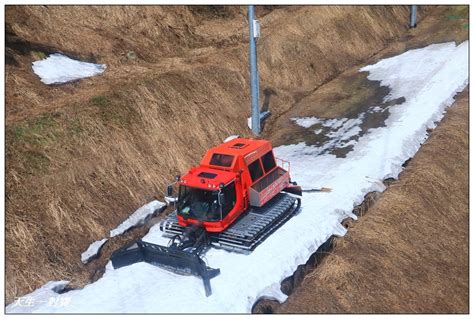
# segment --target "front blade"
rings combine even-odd
[[[212,294],[210,283],[210,279],[220,274],[220,269],[213,269],[207,266],[203,260],[196,253],[184,251],[172,246],[168,247],[158,245],[138,240],[134,245],[124,248],[113,253],[111,258],[114,268],[118,268],[138,262],[144,261],[159,267],[180,274],[191,274],[202,278],[207,296]]]

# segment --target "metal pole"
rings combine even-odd
[[[257,59],[256,42],[256,38],[254,32],[254,6],[249,4],[248,9],[248,14],[250,37],[249,41],[250,47],[249,51],[250,59],[251,86],[252,115],[251,119],[252,131],[254,135],[258,136],[260,132],[260,121],[259,98],[259,91],[258,74]]]
[[[415,28],[417,25],[416,21],[417,9],[417,5],[411,5],[411,13],[410,24],[410,28]]]

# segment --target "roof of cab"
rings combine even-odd
[[[215,153],[232,155],[239,156],[245,156],[250,153],[256,150],[265,145],[269,144],[270,142],[266,140],[258,140],[242,138],[236,138],[229,141],[212,148],[208,150],[208,152]]]

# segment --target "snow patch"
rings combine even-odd
[[[316,117],[304,117],[300,118],[292,118],[298,125],[303,127],[305,128],[309,128],[314,125],[317,124],[321,124],[322,122],[322,120]]]
[[[365,116],[365,113],[361,113],[357,118],[353,119],[344,118],[338,119],[323,119],[315,117],[291,118],[296,124],[305,128],[309,128],[315,125],[319,127],[313,131],[317,135],[324,135],[329,140],[313,151],[312,154],[320,154],[336,148],[342,148],[356,144],[357,142],[353,139],[358,136],[361,131],[361,125]]]
[[[90,245],[86,251],[81,254],[81,259],[82,263],[86,264],[91,260],[95,258],[99,253],[102,247],[108,240],[108,238],[104,238],[104,239],[96,241],[91,244]]]
[[[333,129],[337,129],[344,125],[348,126],[347,122],[352,120],[348,120],[347,118],[344,118],[340,119],[331,119],[323,121],[320,123],[325,127],[331,128]],[[351,122],[349,122],[349,126]]]
[[[106,70],[106,64],[98,64],[90,63],[74,60],[68,57],[58,53],[50,55],[48,58],[38,61],[32,63],[33,72],[38,75],[43,83],[48,84],[53,84],[64,83],[80,79],[94,76],[100,74]]]
[[[370,108],[372,109],[368,112],[373,113],[380,112],[384,110],[383,108],[379,106],[374,106],[376,107]]]
[[[357,135],[361,130],[360,126],[362,123],[362,118],[365,116],[363,112],[358,118],[354,119],[346,119],[340,120],[335,122],[336,125],[332,124],[330,126],[338,130],[329,132],[328,137],[336,139],[339,141],[347,140]]]
[[[110,237],[114,237],[122,234],[126,231],[135,226],[144,224],[151,216],[160,210],[165,208],[166,204],[159,201],[155,200],[141,207],[137,210],[128,218],[123,222],[116,228],[110,231]]]

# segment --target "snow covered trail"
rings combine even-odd
[[[453,43],[436,44],[420,49],[412,50],[361,69],[369,72],[368,79],[377,80],[390,87],[391,92],[385,99],[390,100],[403,96],[406,102],[391,107],[386,126],[372,129],[355,143],[353,150],[343,158],[328,154],[320,154],[319,148],[303,144],[281,146],[275,149],[276,156],[291,161],[292,178],[305,188],[329,187],[333,191],[328,193],[304,193],[301,212],[273,234],[249,255],[236,254],[213,248],[206,255],[208,266],[221,269],[221,274],[210,281],[214,293],[206,299],[201,279],[191,276],[180,276],[145,263],[140,263],[115,270],[108,265],[107,271],[100,280],[81,289],[70,291],[62,295],[70,301],[67,305],[56,307],[44,302],[42,306],[31,308],[35,312],[118,312],[129,312],[198,313],[202,312],[233,313],[249,313],[254,302],[263,296],[283,301],[287,298],[280,290],[281,281],[292,274],[299,264],[305,263],[313,252],[332,235],[343,235],[347,232],[339,223],[348,216],[355,218],[351,212],[354,206],[362,202],[365,194],[371,191],[380,191],[384,190],[383,179],[390,177],[397,177],[405,160],[413,156],[427,137],[426,129],[442,118],[445,108],[453,103],[453,96],[468,84],[468,41],[457,46]],[[164,238],[156,225],[144,238],[145,241],[166,245],[169,240]],[[25,311],[19,305],[7,306],[7,312]],[[40,289],[41,295],[51,296]],[[34,297],[35,292],[27,296]]]

